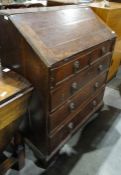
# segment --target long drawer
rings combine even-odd
[[[111,55],[113,54],[107,54],[107,55],[103,57],[97,62],[84,71],[77,74],[65,82],[61,84],[58,88],[56,88],[50,92],[50,111],[54,111],[54,110],[65,102],[68,98],[72,96],[76,93],[81,90],[81,88],[95,77],[101,73],[108,68],[108,67],[110,63]]]
[[[56,111],[51,114],[49,118],[49,132],[53,132],[54,129],[63,124],[61,123],[64,122],[66,118],[68,118],[72,116],[73,115],[75,115],[75,113],[78,109],[79,108],[86,102],[87,102],[89,98],[101,88],[104,84],[106,80],[107,76],[107,72],[108,71],[104,72],[100,75],[95,78],[95,79],[90,82],[85,86],[82,88],[80,92],[76,94],[73,98],[71,98],[61,107]]]
[[[71,58],[68,59],[72,61],[70,61],[61,66],[57,67],[58,68],[51,69],[50,76],[51,74],[51,83],[50,87],[52,88],[56,86],[58,84],[63,80],[74,74],[75,74],[82,70],[86,68],[91,64],[92,64],[98,59],[102,56],[106,54],[107,52],[111,52],[112,46],[112,41],[111,41],[106,42],[93,49],[92,50],[87,52],[88,53],[81,55],[83,54],[78,54],[74,56]],[[69,60],[67,59],[66,59],[67,61]]]
[[[92,98],[88,104],[82,108],[81,109],[76,115],[74,118],[70,119],[71,120],[67,122],[60,130],[49,137],[50,148],[50,152],[56,148],[61,142],[65,142],[64,141],[67,137],[71,136],[73,132],[85,122],[90,116],[90,115],[94,113],[102,103],[103,96],[104,92],[104,88],[102,88],[98,94],[97,93],[96,97]]]

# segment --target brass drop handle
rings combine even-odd
[[[75,74],[78,70],[79,72],[80,67],[80,63],[77,59],[77,61],[75,61],[73,65],[74,71]]]
[[[95,107],[97,104],[96,100],[93,101],[93,106]]]
[[[95,88],[99,88],[99,82],[96,82],[94,86]]]
[[[103,65],[99,65],[98,70],[101,71],[103,70]]]
[[[78,84],[75,82],[73,82],[71,86],[71,92],[74,93],[78,88]]]
[[[75,107],[75,103],[73,102],[72,102],[69,104],[69,108],[71,112],[74,111]]]
[[[68,125],[69,130],[70,129],[73,129],[74,127],[74,123],[72,122],[71,121]]]
[[[105,46],[103,46],[101,50],[102,50],[102,54],[105,54],[107,50]]]

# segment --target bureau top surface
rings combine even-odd
[[[2,70],[0,68],[0,104],[3,104],[6,100],[10,99],[16,95],[20,93],[24,92],[24,90],[30,87],[31,87],[30,83],[22,77],[16,73],[6,68]]]
[[[120,3],[112,2],[108,3],[111,5],[109,7],[105,7],[104,5],[104,1],[100,2],[98,2],[90,3],[90,7],[92,7],[104,9],[110,10],[121,9],[121,4]]]
[[[25,39],[38,55],[43,62],[49,67],[50,67],[60,61],[62,61],[66,58],[99,44],[112,38],[115,37],[115,34],[111,32],[111,30],[103,23],[99,19],[90,8],[85,8],[77,7],[76,9],[74,5],[74,8],[72,7],[68,9],[67,8],[58,10],[47,11],[43,11],[34,13],[28,13],[9,15],[9,19],[14,25]]]

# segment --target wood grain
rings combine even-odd
[[[77,111],[75,112],[77,113],[76,117],[69,118],[59,130],[49,137],[50,141],[50,151],[51,151],[57,147],[58,145],[58,143],[60,143],[66,139],[67,137],[71,137],[71,136],[77,129],[80,125],[82,125],[85,120],[89,117],[91,112],[96,110],[96,106],[97,106],[101,103],[102,97],[104,93],[104,89],[102,87],[102,91],[101,89],[100,92],[97,93],[96,97],[91,98],[91,99],[88,103],[88,104],[84,106]],[[72,128],[70,127],[69,126],[70,122],[73,125]],[[94,107],[93,102],[96,101],[96,105]]]
[[[80,92],[79,92],[73,97],[67,100],[69,101],[65,102],[63,106],[54,112],[50,115],[49,123],[50,133],[52,133],[55,128],[59,128],[63,123],[64,125],[65,120],[69,119],[70,117],[75,115],[76,111],[84,105],[93,95],[94,94],[103,86],[104,86],[106,78],[107,72],[107,71],[98,76],[83,87]],[[73,109],[71,109],[71,104],[75,104],[74,105]],[[60,116],[62,117],[57,117]]]
[[[15,133],[19,126],[19,125],[23,118],[22,116],[24,115],[27,109],[27,105],[32,89],[33,89],[30,83],[21,76],[7,68],[2,68],[2,70],[0,66],[0,144],[0,152],[2,152],[5,147],[10,141],[10,140]]]
[[[30,83],[21,76],[10,70],[6,68],[5,70],[3,67],[3,70],[0,70],[0,103],[1,105],[2,101],[6,100],[6,99],[11,97],[18,93],[19,91],[19,93],[26,89],[30,86],[31,86]]]
[[[96,102],[91,103],[96,94],[96,90],[92,91],[92,86],[87,87],[88,83],[94,80],[99,75],[108,70],[115,42],[115,34],[95,15],[91,9],[87,8],[82,8],[79,6],[69,6],[61,7],[44,8],[24,11],[25,10],[6,10],[0,12],[0,26],[1,24],[0,33],[1,37],[0,44],[2,48],[0,53],[2,65],[8,67],[24,76],[33,85],[35,89],[32,95],[29,106],[29,119],[26,120],[25,126],[27,125],[29,129],[26,132],[26,136],[29,141],[30,145],[37,153],[36,155],[45,162],[51,159],[64,143],[66,128],[61,132],[60,136],[53,131],[54,136],[51,141],[49,134],[51,131],[50,123],[58,121],[59,127],[58,128],[60,129],[67,124],[63,118],[70,119],[70,115],[67,110],[68,101],[77,99],[78,110],[73,114],[73,120],[76,125],[72,132],[81,126],[82,116],[85,123],[97,109],[101,106],[103,97],[103,92],[98,99],[98,103],[95,108],[94,106]],[[84,112],[81,113],[79,119],[77,115],[82,109],[81,102],[87,105],[90,92],[93,92],[90,100],[91,104],[90,107],[86,106]],[[98,88],[105,87],[107,72],[103,78],[101,86]],[[89,89],[86,96],[81,93],[82,88],[85,89]],[[78,65],[76,62],[76,72],[74,69],[75,61],[80,62],[80,67],[77,72]],[[61,115],[59,112],[64,107],[62,121],[60,121]],[[66,138],[68,138],[73,134],[67,133]],[[55,113],[57,114],[55,118],[52,119]],[[6,21],[4,16],[9,17]],[[78,88],[75,86],[76,82],[78,84]],[[74,88],[72,93],[72,84]],[[96,86],[98,86],[97,82]]]
[[[4,128],[10,124],[15,120],[21,116],[26,112],[27,106],[27,100],[30,94],[28,93],[29,94],[22,96],[24,97],[20,97],[9,103],[9,100],[4,107],[1,107],[0,105],[0,130]]]
[[[114,77],[117,72],[120,65],[121,59],[121,51],[120,53],[121,47],[121,41],[120,43],[121,37],[121,29],[120,31],[121,27],[121,5],[120,3],[110,2],[110,7],[104,7],[104,3],[102,2],[98,2],[96,3],[91,3],[90,6],[95,11],[97,15],[102,18],[107,25],[114,31],[115,31],[118,37],[117,40],[114,53],[113,55],[112,62],[109,72],[108,79],[109,80]]]
[[[103,57],[97,62],[88,68],[84,71],[80,72],[66,81],[61,83],[58,87],[53,89],[50,93],[50,111],[54,111],[64,103],[68,98],[72,96],[78,92],[90,81],[95,77],[107,69],[108,69],[110,62],[111,58],[111,54],[108,55]],[[77,88],[73,91],[72,87],[73,83],[75,83],[77,84]],[[99,67],[102,66],[102,70],[99,70]]]
[[[58,62],[63,60],[66,57],[68,57],[79,52],[98,44],[99,43],[106,41],[110,38],[112,38],[112,34],[105,28],[104,27],[94,15],[90,9],[88,9],[88,13],[86,13],[84,8],[80,9],[78,8],[71,9],[56,11],[50,11],[46,14],[42,12],[40,13],[35,13],[34,15],[31,13],[13,15],[9,17],[11,22],[13,23],[26,40],[31,46],[37,54],[48,67],[49,67]],[[88,35],[87,34],[89,28],[91,30],[90,31]],[[94,35],[98,35],[97,39]],[[75,24],[75,21],[79,21],[77,22]],[[84,40],[86,42],[81,42]],[[84,27],[86,24],[86,28]],[[79,29],[81,30],[77,30],[77,28]],[[75,31],[74,33],[71,31]]]

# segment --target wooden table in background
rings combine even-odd
[[[91,3],[90,6],[101,19],[102,17],[102,19],[112,30],[116,32],[117,36],[117,41],[115,47],[115,49],[112,60],[112,64],[111,64],[109,72],[108,79],[109,80],[115,76],[117,72],[120,65],[121,59],[121,5],[120,3],[110,2],[110,7],[104,7],[104,3],[102,2],[98,2],[96,3]]]
[[[26,111],[28,99],[31,93],[32,89],[31,84],[22,77],[16,73],[8,69],[3,69],[2,71],[0,66],[0,174],[4,174],[15,162],[19,162],[17,163],[20,169],[24,164],[24,148],[22,140],[20,135],[18,131],[19,124],[20,124]],[[1,163],[1,160],[3,156],[2,152],[6,149],[6,146],[11,142],[13,146],[13,152],[12,152],[14,156],[12,156],[8,159]],[[12,143],[11,141],[12,138]]]

